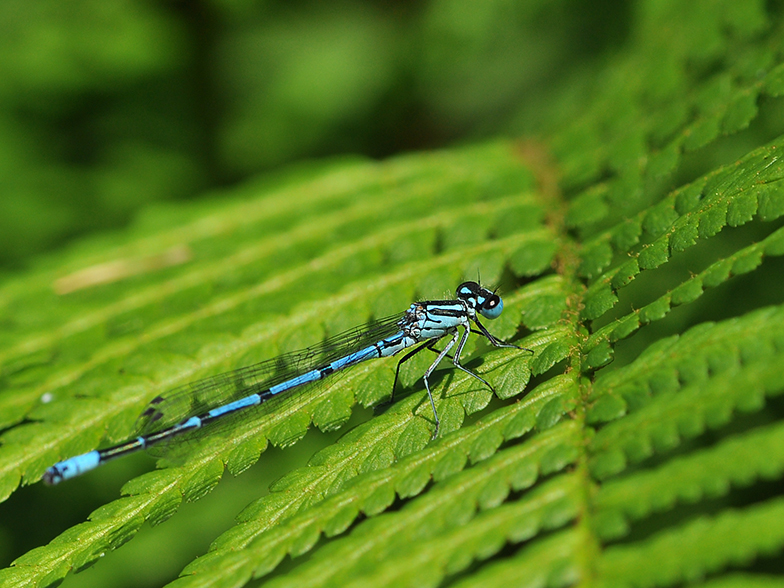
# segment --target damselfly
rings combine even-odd
[[[430,388],[429,377],[437,366],[455,346],[452,361],[455,367],[475,378],[494,391],[487,381],[461,364],[460,359],[470,331],[482,335],[495,347],[524,349],[495,338],[479,321],[477,315],[490,319],[499,317],[503,308],[503,301],[495,292],[469,280],[458,287],[455,300],[422,301],[413,303],[404,313],[378,321],[367,327],[354,329],[328,339],[317,345],[270,360],[186,384],[152,400],[138,420],[136,437],[124,443],[64,460],[47,469],[42,479],[49,484],[56,484],[91,470],[111,459],[141,450],[200,428],[231,415],[260,405],[278,395],[296,390],[325,378],[331,374],[370,359],[392,356],[406,349],[411,349],[398,363],[392,390],[393,397],[402,364],[425,348],[437,353],[436,359],[424,373],[423,379],[433,412],[435,427],[433,438],[437,436],[440,423]],[[182,412],[173,409],[184,404],[190,407],[189,416],[177,422],[172,420],[172,414],[181,419]],[[447,336],[452,337],[441,351],[434,349],[436,342]]]

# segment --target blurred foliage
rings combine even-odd
[[[429,2],[261,2],[217,0],[155,2],[142,0],[75,0],[66,4],[55,0],[6,0],[0,4],[0,267],[20,266],[29,255],[57,246],[77,234],[126,224],[135,210],[153,201],[196,197],[205,190],[226,185],[287,162],[349,152],[381,157],[400,151],[444,145],[455,139],[491,135],[504,130],[521,106],[520,97],[540,92],[577,64],[626,36],[630,6],[624,2],[585,3],[484,1],[440,0]]]

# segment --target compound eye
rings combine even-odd
[[[492,293],[482,304],[479,310],[481,315],[489,319],[494,319],[499,317],[503,309],[503,300],[497,295]]]

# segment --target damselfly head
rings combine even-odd
[[[483,287],[476,282],[471,281],[460,284],[456,292],[458,299],[465,301],[469,306],[473,308],[484,317],[490,319],[494,319],[499,317],[503,309],[503,301],[495,292]]]

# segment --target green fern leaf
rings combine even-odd
[[[150,206],[129,228],[83,239],[0,281],[0,428],[0,539],[22,511],[36,537],[6,559],[0,586],[164,584],[177,587],[302,586],[712,586],[781,586],[784,503],[784,265],[784,37],[780,9],[764,2],[650,2],[629,14],[629,35],[600,60],[578,59],[515,118],[518,132],[543,142],[492,140],[483,144],[393,157],[380,162],[339,160],[295,169],[283,180],[251,182],[197,203]],[[494,335],[526,349],[496,349],[475,335],[463,351],[463,364],[493,385],[493,391],[460,370],[438,369],[430,379],[442,429],[433,440],[433,413],[420,377],[434,359],[421,354],[403,366],[394,403],[388,403],[397,359],[369,361],[304,392],[279,399],[164,453],[157,470],[145,458],[120,460],[55,488],[40,487],[41,474],[57,460],[127,439],[149,399],[179,385],[310,345],[352,327],[404,310],[413,300],[450,298],[466,278],[497,286],[506,304],[501,318],[486,325]],[[475,27],[506,23],[508,14],[489,3]],[[176,421],[191,410],[190,399],[171,418]]]

